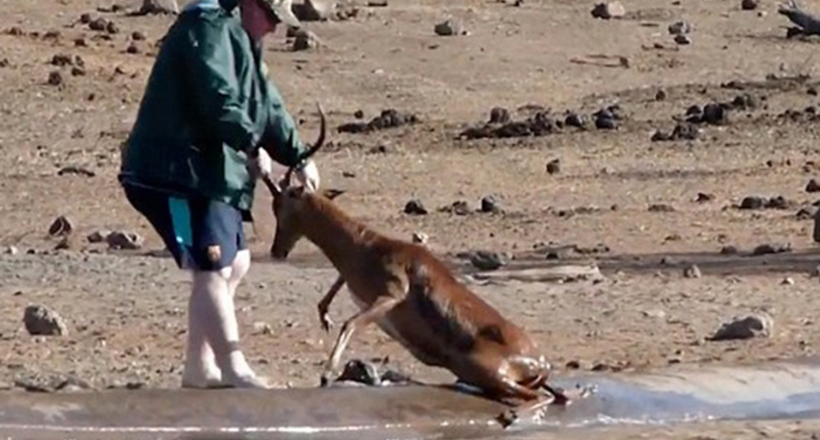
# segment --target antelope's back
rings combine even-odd
[[[497,310],[455,278],[447,266],[424,248],[417,245],[407,248],[410,258],[407,267],[409,288],[407,302],[413,306],[417,315],[435,336],[442,349],[451,352],[467,353],[479,350],[494,350],[502,354],[531,354],[536,348],[524,330],[501,315]]]

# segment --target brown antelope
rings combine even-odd
[[[330,331],[328,308],[336,295],[346,283],[360,311],[343,324],[322,375],[322,387],[330,384],[345,348],[356,331],[375,323],[425,365],[449,369],[461,382],[477,388],[489,397],[506,402],[513,398],[523,402],[498,418],[506,427],[522,412],[540,414],[548,404],[569,404],[569,395],[546,384],[550,366],[539,352],[536,344],[522,328],[507,320],[495,309],[457,280],[446,266],[423,246],[387,237],[354,220],[332,202],[342,191],[326,190],[314,193],[299,186],[290,186],[290,169],[281,182],[276,184],[267,176],[262,177],[273,196],[273,212],[278,224],[270,251],[273,259],[284,260],[303,236],[320,248],[341,274],[318,304],[319,317],[324,331]],[[306,155],[312,155],[321,147],[325,137],[325,118],[320,106],[321,130],[317,141]]]

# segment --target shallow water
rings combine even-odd
[[[367,387],[342,387],[327,389],[247,390],[154,390],[87,392],[59,394],[9,393],[0,396],[0,438],[52,439],[63,438],[87,439],[118,438],[141,439],[334,439],[521,438],[541,438],[549,433],[573,437],[591,429],[626,426],[637,427],[715,421],[750,420],[813,419],[820,417],[820,363],[813,358],[796,362],[740,367],[681,367],[630,374],[587,374],[555,380],[557,386],[593,386],[596,393],[565,408],[552,406],[542,421],[524,421],[505,432],[493,418],[505,409],[504,405],[446,387],[425,386]]]

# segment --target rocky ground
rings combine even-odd
[[[364,0],[342,6],[333,20],[307,23],[320,42],[297,52],[283,29],[267,39],[265,58],[307,141],[317,134],[316,100],[328,110],[333,142],[316,157],[324,186],[347,190],[337,203],[380,231],[409,239],[414,232],[427,234],[429,246],[449,262],[476,291],[531,330],[559,372],[568,369],[624,370],[682,362],[752,362],[812,354],[820,342],[816,268],[820,261],[812,237],[818,173],[818,84],[816,70],[817,37],[786,38],[788,21],[771,1],[746,10],[739,0],[675,1],[625,0],[612,19],[592,17],[593,2],[525,0],[516,4],[496,1],[389,0],[388,6],[368,6]],[[140,5],[86,0],[48,3],[4,0],[0,22],[0,262],[0,387],[14,390],[178,386],[188,281],[164,254],[158,238],[128,205],[116,182],[120,145],[130,129],[158,44],[174,16],[130,14]],[[267,193],[259,187],[255,228],[247,227],[256,262],[237,296],[244,346],[257,369],[279,386],[315,386],[332,338],[319,329],[314,306],[335,275],[314,246],[301,242],[289,263],[271,263],[266,254],[274,230]],[[352,341],[347,357],[388,358],[392,366],[422,379],[449,380],[448,374],[421,366],[377,329],[368,329]],[[514,279],[517,268],[597,263],[604,278],[548,282]],[[779,438],[808,438],[812,429],[792,423],[719,428],[698,438],[764,438],[776,430]],[[494,252],[513,275],[482,281],[470,259],[476,251]],[[22,321],[30,305],[28,321],[60,315],[62,335],[38,335]],[[724,322],[752,314],[760,319],[731,338],[711,338]],[[330,312],[338,323],[355,309],[343,295]],[[689,438],[690,434],[672,430],[671,437]]]

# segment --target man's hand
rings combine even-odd
[[[310,191],[315,191],[319,189],[320,181],[319,171],[315,164],[312,160],[308,159],[306,162],[305,166],[295,172],[297,179]]]
[[[272,172],[272,159],[264,148],[258,148],[255,155],[253,154],[248,157],[247,168],[255,180],[263,176],[270,176]]]

